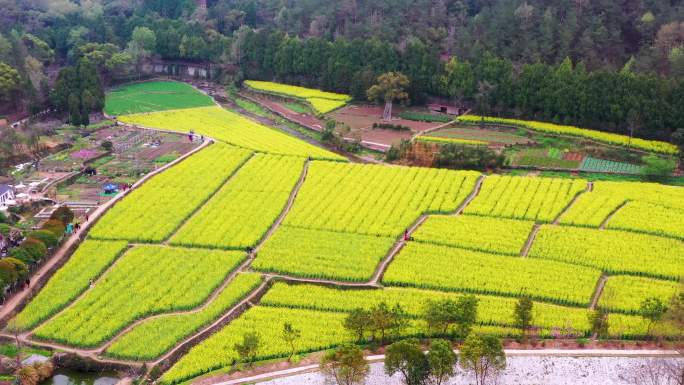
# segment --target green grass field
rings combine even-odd
[[[200,107],[213,105],[212,99],[208,96],[198,91],[188,84],[176,82],[164,81],[151,81],[153,82],[135,83],[122,86],[108,93],[106,99],[105,107],[104,111],[109,115],[115,116],[120,115],[188,108]]]

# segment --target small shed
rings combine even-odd
[[[460,107],[452,105],[439,103],[433,103],[428,105],[428,107],[431,111],[451,115],[462,115],[467,110],[463,107]]]

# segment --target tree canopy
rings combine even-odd
[[[409,96],[405,89],[409,86],[410,82],[406,76],[400,73],[392,72],[388,72],[379,76],[375,84],[367,90],[368,99],[372,101],[379,101],[385,103],[385,109],[383,113],[383,119],[389,121],[392,119],[392,105],[394,101],[404,101],[408,100]]]
[[[485,385],[493,377],[502,371],[506,366],[506,359],[501,340],[497,336],[488,335],[470,334],[466,339],[460,349],[460,365],[463,369],[474,373],[477,385]]]

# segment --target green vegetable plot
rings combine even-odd
[[[135,83],[122,86],[108,93],[106,98],[104,111],[108,114],[116,116],[120,115],[149,112],[210,106],[214,104],[212,98],[202,93],[191,86],[185,83],[166,81],[153,81],[149,82]]]

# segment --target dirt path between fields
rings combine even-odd
[[[428,215],[422,214],[406,232],[408,239],[404,239],[403,233],[376,270],[372,279],[368,283],[369,286],[381,286],[380,282],[388,266],[404,247],[411,238],[412,234],[419,228],[428,217]]]
[[[28,331],[23,332],[20,336],[26,341],[31,341],[31,336],[36,329],[42,325],[47,323],[53,320],[66,311],[66,310],[79,301],[89,293],[91,289],[103,279],[117,266],[123,255],[127,253],[133,246],[129,244],[114,260],[108,267],[92,280],[92,285],[91,285],[78,295],[63,305],[63,307],[44,320],[39,322]]]
[[[369,283],[372,286],[381,286],[380,282],[387,268],[394,258],[401,251],[413,234],[427,219],[430,215],[422,214],[407,231],[408,240],[405,240],[403,234],[401,236],[377,269],[373,277]],[[453,215],[460,215],[465,209],[476,197],[479,193],[486,176],[481,175],[477,180],[471,192],[455,211]]]
[[[602,294],[606,284],[607,283],[608,275],[604,273],[602,273],[597,284],[590,303],[589,310],[595,310],[597,307],[601,294]]]
[[[541,224],[535,223],[520,253],[520,257],[527,257],[535,239],[541,227]]]
[[[471,193],[457,209],[454,213],[454,216],[463,214],[464,211],[467,207],[479,194],[482,186],[486,178],[486,175],[481,175],[478,179]]]
[[[579,198],[581,196],[586,193],[591,192],[593,189],[593,182],[588,182],[586,187],[585,190],[581,191],[575,195],[571,201],[568,204],[558,215],[551,224],[555,225],[559,225],[563,215],[571,209],[574,204]]]
[[[208,326],[188,337],[182,342],[150,364],[150,369],[155,366],[162,364],[166,369],[174,363],[191,348],[206,338],[232,320],[238,317],[252,305],[254,301],[258,299],[264,294],[270,283],[271,277],[264,275],[264,281],[257,289],[253,291],[229,311]],[[287,203],[277,219],[249,254],[248,260],[235,272],[237,274],[247,269],[263,245],[278,229],[291,209],[298,194],[306,179],[311,161],[307,160],[304,165],[299,179],[290,194]]]
[[[631,201],[627,200],[626,200],[608,214],[608,215],[602,222],[599,226],[599,229],[606,229],[609,221],[624,207]]]
[[[199,306],[189,310],[183,310],[160,313],[152,315],[136,320],[128,325],[106,341],[97,347],[88,349],[85,348],[81,350],[94,354],[100,355],[104,353],[114,342],[137,326],[145,322],[162,317],[179,315],[194,314],[202,311],[209,307],[225,288],[230,284],[243,267],[252,262],[248,257],[235,269],[228,274],[221,283]],[[34,341],[30,339],[31,334],[28,332],[27,341]],[[74,348],[67,346],[62,346],[62,348]],[[54,344],[59,346],[61,344]]]
[[[204,201],[197,206],[190,215],[179,224],[162,242],[163,245],[169,245],[170,240],[189,222],[204,208],[209,201],[213,199],[218,192],[223,189],[226,185],[232,181],[239,172],[256,154],[256,152],[252,152],[249,156],[238,165],[220,186]]]
[[[176,344],[172,349],[153,361],[147,361],[149,365],[150,370],[157,365],[163,365],[164,371],[171,367],[180,357],[186,353],[193,347],[207,338],[234,319],[238,317],[251,307],[253,302],[258,300],[265,292],[270,285],[270,279],[266,278],[259,286],[245,297],[237,304],[213,322],[187,337],[183,341]]]

